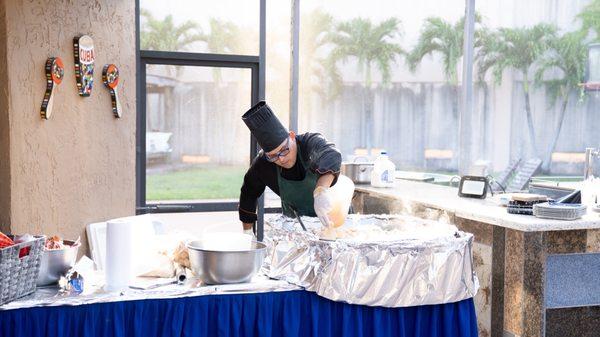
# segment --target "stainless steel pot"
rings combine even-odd
[[[65,247],[64,249],[54,250],[44,250],[42,255],[40,269],[36,283],[37,286],[46,286],[58,282],[61,276],[65,275],[70,268],[72,268],[75,263],[80,243],[68,240],[63,240]]]
[[[371,173],[374,167],[374,163],[368,162],[366,157],[356,157],[353,162],[346,162],[342,163],[341,172],[344,175],[350,178],[354,183],[359,184],[366,184],[370,183],[371,179]],[[359,160],[364,160],[363,162],[359,162]]]
[[[248,282],[261,267],[264,259],[266,246],[263,242],[251,241],[250,249],[237,251],[222,251],[205,249],[204,244],[205,240],[190,241],[187,245],[190,261],[192,271],[198,276],[207,284],[224,284]]]

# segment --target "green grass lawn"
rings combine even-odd
[[[146,182],[146,198],[153,201],[166,200],[214,199],[238,198],[244,175],[247,169],[247,167],[227,166],[192,168],[183,170],[147,175]]]

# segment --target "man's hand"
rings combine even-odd
[[[314,208],[315,212],[320,220],[324,226],[328,227],[333,226],[333,224],[329,217],[329,213],[333,210],[333,200],[330,189],[322,186],[317,186],[313,192],[314,202]]]
[[[253,231],[253,223],[242,223],[243,225],[243,233],[246,234],[251,235],[255,240],[256,238],[256,237]]]

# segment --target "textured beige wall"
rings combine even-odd
[[[10,145],[10,220],[12,233],[41,233],[49,235],[57,234],[67,238],[85,237],[85,224],[114,217],[135,214],[135,2],[128,0],[80,1],[61,0],[43,1],[2,0],[6,7],[8,78],[8,101]],[[78,97],[74,74],[72,37],[84,33],[93,37],[96,55],[93,92],[89,98]],[[65,65],[65,77],[55,94],[54,109],[50,121],[41,121],[39,111],[45,88],[44,69],[46,57],[61,56]],[[120,69],[119,91],[123,112],[122,119],[115,119],[111,111],[110,95],[101,82],[102,65],[114,62]]]
[[[5,48],[6,44],[6,35],[5,6],[4,1],[0,1],[0,231],[5,232],[9,232],[10,206],[10,177],[9,154],[9,131],[8,104],[9,100],[8,91],[8,87],[4,84],[8,82],[7,63]]]

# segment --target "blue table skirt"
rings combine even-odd
[[[246,294],[204,296],[170,299],[141,300],[73,306],[45,307],[0,311],[0,337],[68,336],[77,337],[128,337],[213,336],[228,337],[238,336],[285,337],[336,336],[352,337],[357,336],[412,336],[477,337],[476,316],[472,299],[447,304],[400,308],[388,308],[353,305],[327,300],[311,292],[300,290],[294,291]]]

